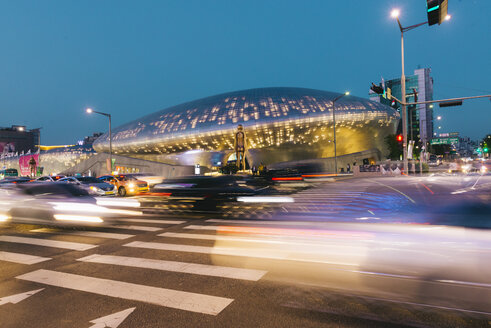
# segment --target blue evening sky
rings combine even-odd
[[[83,112],[86,106],[113,114],[113,125],[117,126],[142,116],[173,105],[224,92],[258,87],[281,86],[294,86],[341,92],[349,89],[355,96],[368,97],[369,82],[400,77],[400,35],[396,22],[389,17],[391,8],[400,7],[402,25],[412,25],[426,20],[426,0],[347,0],[343,1],[313,0],[255,0],[95,1],[17,1],[0,0],[0,126],[23,124],[30,128],[42,127],[42,144],[71,144],[94,132],[107,130],[107,119],[98,115],[89,116]],[[491,0],[449,0],[450,22],[437,26],[423,26],[406,34],[406,75],[418,67],[431,67],[434,80],[434,99],[491,93]],[[476,140],[490,132],[491,104],[489,99],[466,101],[463,106],[440,109],[436,106],[435,115],[443,115],[441,132],[459,132]]]

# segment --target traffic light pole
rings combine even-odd
[[[408,173],[407,142],[407,116],[406,99],[406,95],[404,61],[404,30],[401,25],[399,19],[397,19],[400,28],[401,34],[401,93],[401,97],[403,102],[402,107],[402,121],[403,143],[403,165],[404,173],[406,174]]]
[[[411,30],[423,25],[427,24],[427,22],[423,22],[418,24],[406,27],[403,27],[398,17],[396,17],[397,21],[401,34],[401,93],[402,107],[401,111],[402,119],[403,145],[403,165],[404,173],[407,174],[408,172],[408,157],[407,150],[408,148],[407,118],[406,89],[405,83],[404,56],[404,32]]]

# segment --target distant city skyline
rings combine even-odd
[[[73,144],[94,132],[107,132],[107,118],[85,113],[85,107],[112,114],[114,127],[165,108],[201,98],[231,91],[264,87],[301,87],[337,92],[351,91],[352,95],[369,99],[367,89],[371,83],[400,77],[400,33],[396,23],[390,16],[391,9],[400,8],[402,25],[412,25],[426,20],[426,1],[385,0],[372,2],[358,0],[339,2],[313,1],[302,3],[295,1],[222,1],[206,2],[191,0],[184,2],[166,2],[96,1],[74,2],[55,1],[47,3],[32,1],[1,2],[0,7],[0,41],[3,47],[0,53],[0,126],[26,125],[28,129],[41,128],[41,144]],[[491,93],[491,44],[484,35],[491,30],[490,20],[491,2],[484,0],[459,1],[449,0],[449,9],[452,19],[439,26],[424,26],[405,34],[405,73],[412,72],[419,67],[431,67],[435,99],[477,95]],[[435,103],[434,117],[443,116],[434,127],[437,133],[457,132],[474,140],[482,139],[489,132],[490,100],[486,99],[465,101],[463,106],[440,109]]]

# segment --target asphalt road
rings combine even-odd
[[[147,216],[142,222],[129,221],[117,227],[104,229],[66,229],[14,224],[0,226],[0,327],[214,327],[334,327],[465,326],[488,327],[491,319],[478,313],[426,307],[413,303],[394,302],[308,282],[322,280],[319,276],[304,274],[316,269],[300,259],[284,258],[257,253],[240,240],[229,240],[226,251],[216,252],[218,230],[223,229],[265,228],[269,229],[290,228],[305,230],[327,222],[410,222],[427,219],[414,214],[433,206],[469,198],[490,200],[491,180],[490,176],[443,176],[354,179],[313,183],[311,187],[295,194],[295,203],[279,206],[275,212],[256,221],[243,216],[240,221],[213,214],[155,214]]]

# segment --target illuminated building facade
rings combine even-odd
[[[246,158],[249,165],[265,164],[332,157],[334,153],[333,145],[332,102],[339,94],[331,92],[309,89],[308,88],[265,88],[245,90],[222,94],[185,103],[162,110],[113,129],[112,146],[115,154],[174,164],[192,165],[197,164],[209,167],[219,166],[234,159],[234,134],[239,124],[243,125],[247,135],[247,147]],[[399,117],[398,113],[389,106],[352,96],[346,96],[336,102],[336,122],[337,154],[342,155],[377,148],[381,153],[385,152],[384,137],[395,132]],[[94,142],[94,149],[99,152],[109,152],[109,137],[106,133]]]

